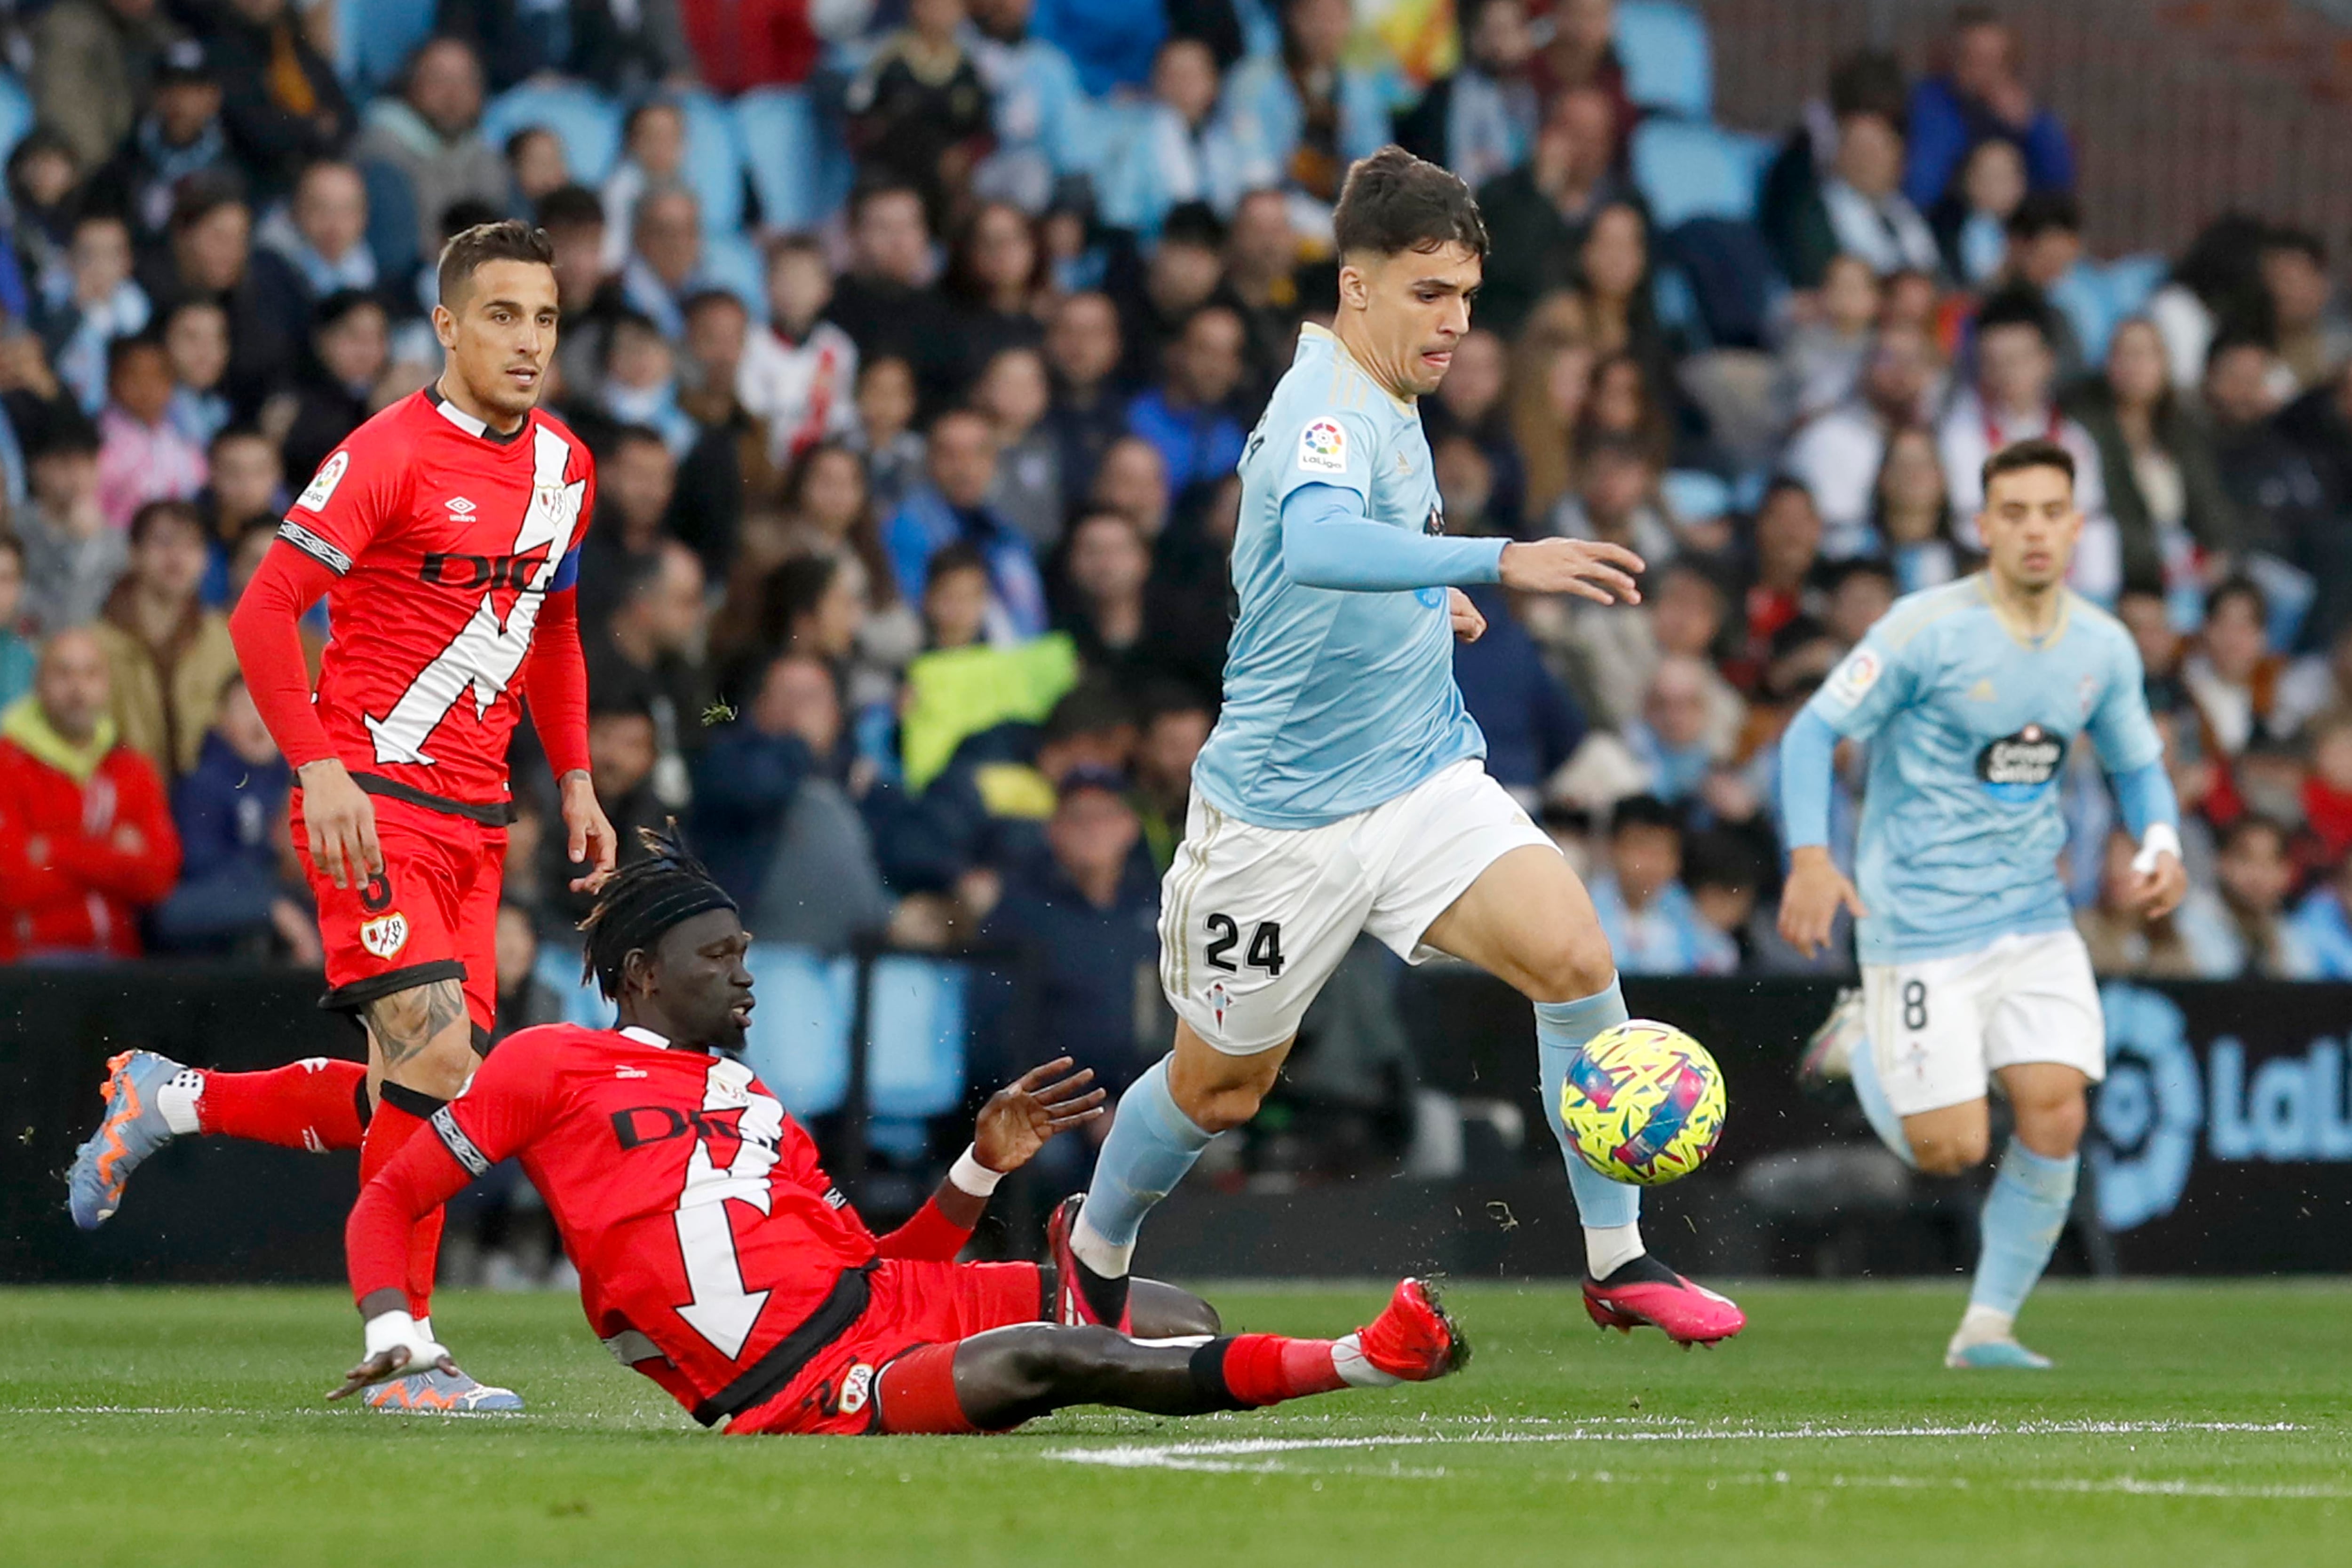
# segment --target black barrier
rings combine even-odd
[[[334,1279],[356,1162],[207,1139],[181,1140],[143,1171],[123,1212],[94,1237],[77,1232],[65,1217],[60,1173],[94,1118],[106,1057],[142,1044],[196,1063],[247,1070],[314,1054],[357,1055],[350,1026],[316,1009],[317,977],[281,970],[156,966],[0,969],[0,1274],[12,1281]],[[2352,986],[2107,983],[2111,1076],[2095,1106],[2084,1204],[2074,1266],[2098,1262],[2108,1240],[2116,1265],[2131,1273],[2352,1271],[2352,1102],[2347,1063]],[[1448,966],[1408,973],[1399,1004],[1427,1082],[1455,1096],[1513,1105],[1529,1134],[1517,1163],[1438,1184],[1377,1178],[1290,1193],[1180,1192],[1152,1226],[1153,1266],[1172,1272],[1357,1272],[1440,1265],[1465,1273],[1562,1274],[1575,1268],[1574,1230],[1536,1094],[1532,1018],[1525,1001],[1483,974]],[[1649,1195],[1644,1225],[1663,1253],[1689,1267],[1745,1273],[1942,1270],[1964,1262],[1972,1233],[1972,1183],[1913,1183],[1906,1192],[1806,1205],[1776,1173],[1837,1170],[1816,1156],[1871,1147],[1852,1113],[1800,1096],[1789,1073],[1803,1038],[1828,1009],[1834,988],[1816,981],[1629,980],[1633,1011],[1679,1024],[1710,1046],[1725,1068],[1731,1103],[1721,1148],[1700,1176]]]

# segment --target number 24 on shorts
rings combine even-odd
[[[1237,973],[1240,967],[1229,956],[1240,942],[1240,926],[1233,917],[1223,914],[1210,914],[1202,923],[1210,938],[1202,952],[1209,967],[1228,973]],[[1284,965],[1279,922],[1268,921],[1255,925],[1248,941],[1244,963],[1273,977],[1278,977]]]

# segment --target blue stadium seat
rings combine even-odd
[[[869,1003],[870,1052],[868,1084],[869,1104],[875,1116],[918,1119],[939,1115],[955,1108],[964,1094],[969,971],[961,965],[918,957],[888,956],[875,963]]]
[[[31,128],[35,119],[35,110],[27,92],[13,73],[0,72],[0,161],[4,161]]]
[[[1660,485],[1666,504],[1679,522],[1696,523],[1725,517],[1732,510],[1732,488],[1724,479],[1708,471],[1677,469],[1665,473]]]
[[[760,251],[741,232],[705,233],[700,278],[706,284],[723,288],[742,300],[754,323],[763,323],[767,320],[764,267]]]
[[[580,1027],[603,1030],[614,1024],[614,1008],[604,998],[593,980],[583,982],[579,953],[572,945],[542,942],[534,968],[534,977],[564,999],[562,1021]]]
[[[2171,264],[2161,255],[2145,253],[2119,257],[2105,265],[2103,271],[2111,321],[2117,323],[2144,310],[2151,296],[2166,282]]]
[[[755,944],[746,960],[757,988],[757,1001],[743,1060],[796,1118],[803,1120],[837,1111],[846,1100],[849,1071],[848,1040],[855,967],[846,959],[829,960],[807,949],[774,944]]]
[[[783,232],[816,228],[839,207],[848,193],[850,166],[847,151],[804,92],[791,89],[758,89],[740,95],[732,105],[739,148],[747,163],[760,204],[762,225]]]
[[[1615,21],[1615,47],[1624,69],[1628,97],[1637,105],[1700,120],[1709,119],[1712,110],[1712,64],[1710,41],[1704,20],[1687,5],[1670,0],[1618,0]]]
[[[748,959],[759,997],[744,1059],[794,1115],[803,1120],[840,1110],[847,1096],[856,962],[777,944],[756,944]],[[965,1089],[968,976],[963,966],[919,957],[887,956],[875,963],[869,999],[868,1107],[876,1119],[919,1120],[955,1109]]]
[[[724,104],[708,92],[698,91],[679,96],[687,129],[684,172],[688,185],[698,198],[705,234],[715,235],[734,233],[741,228],[743,211],[743,161],[734,120]]]
[[[365,90],[387,83],[396,75],[411,53],[433,33],[436,8],[436,0],[341,0],[338,20],[338,73],[348,87]]]
[[[1650,205],[1655,229],[1661,233],[1697,217],[1719,217],[1752,223],[1756,212],[1759,180],[1771,146],[1765,139],[1725,130],[1704,122],[1652,118],[1637,126],[1630,147],[1633,180]]]
[[[524,83],[491,99],[485,110],[480,131],[492,148],[500,149],[516,131],[533,126],[546,126],[562,142],[567,164],[573,180],[594,188],[611,174],[621,147],[623,117],[616,105],[594,89],[577,83]]]

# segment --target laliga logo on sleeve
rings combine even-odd
[[[296,506],[303,509],[317,511],[327,504],[348,470],[350,460],[347,451],[338,450],[327,459],[298,498]]]
[[[1834,698],[1849,706],[1858,702],[1881,675],[1882,663],[1874,651],[1865,645],[1854,648],[1832,673],[1826,684],[1829,691]]]
[[[1303,471],[1344,474],[1347,468],[1345,429],[1334,419],[1325,416],[1309,423],[1301,432],[1297,465]]]
[[[362,945],[369,953],[381,960],[390,960],[401,951],[408,939],[409,928],[404,914],[394,911],[362,925],[359,935]]]

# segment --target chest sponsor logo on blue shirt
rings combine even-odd
[[[2028,724],[2020,732],[1989,742],[1979,754],[1975,769],[1988,793],[1999,800],[2021,803],[2037,799],[2056,777],[2066,755],[2067,738],[2037,724]]]

